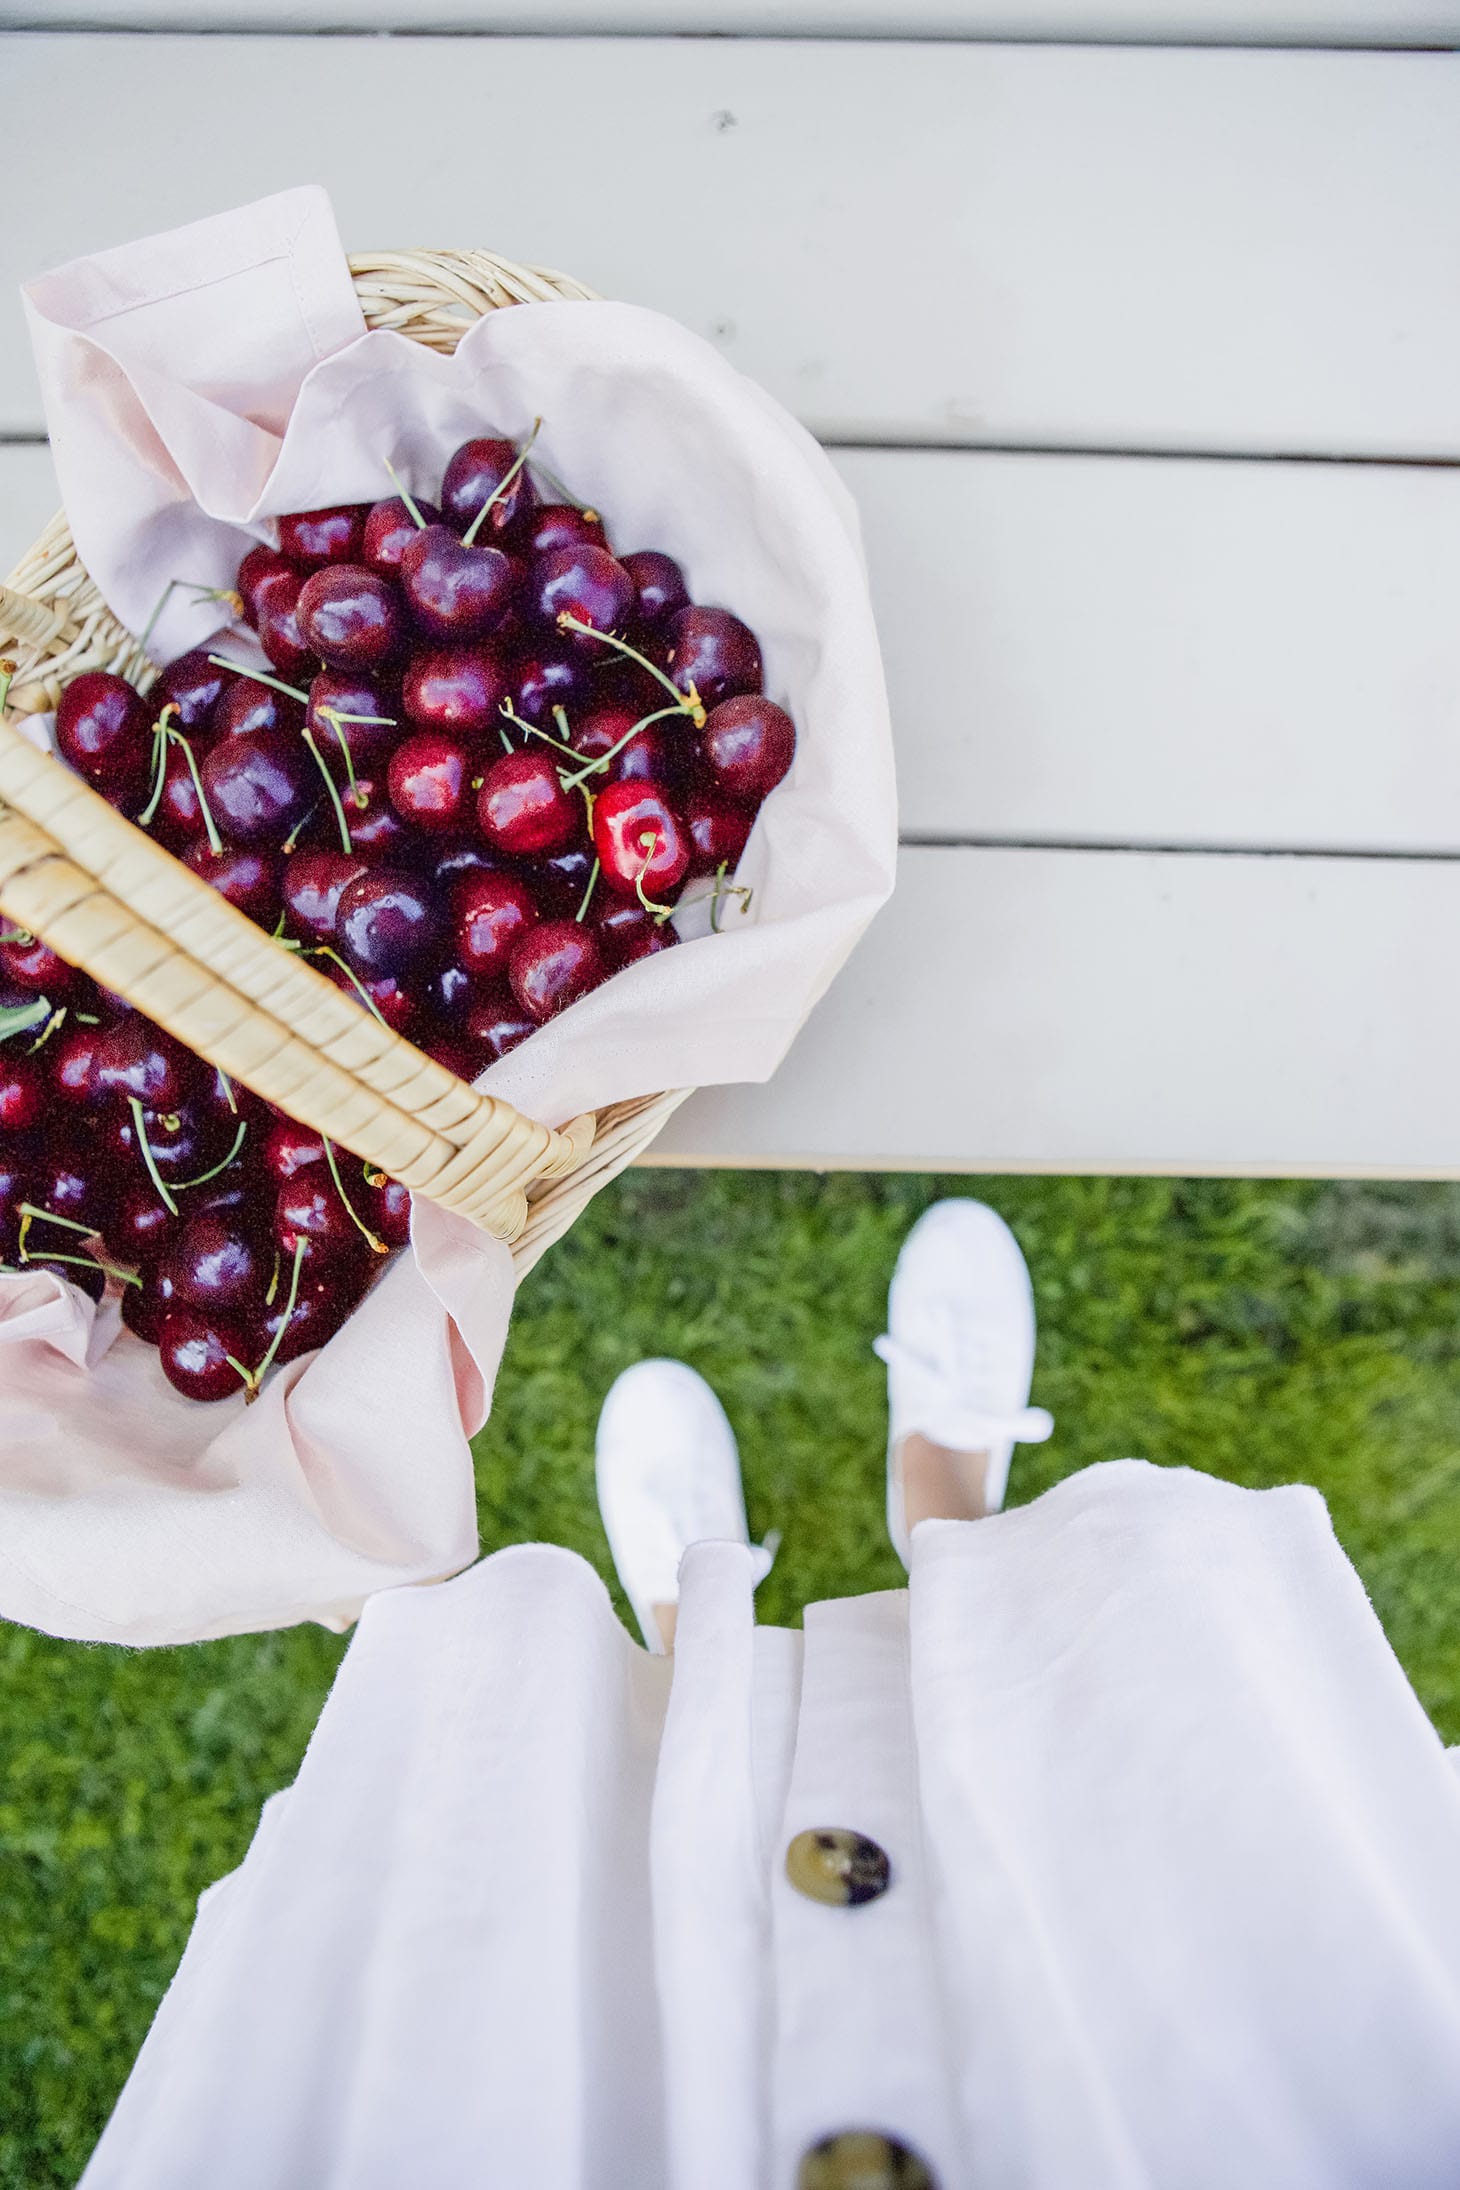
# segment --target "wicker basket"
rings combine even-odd
[[[209,1061],[404,1184],[510,1242],[519,1276],[562,1234],[592,1197],[652,1140],[687,1090],[616,1104],[553,1132],[467,1084],[383,1026],[356,1001],[266,935],[54,758],[37,750],[13,725],[0,722],[0,909]],[[0,638],[18,665],[8,704],[18,714],[51,711],[68,679],[88,668],[119,670],[144,691],[157,673],[136,641],[114,618],[78,559],[63,513],[55,518],[0,592]],[[354,258],[350,266],[365,319],[449,354],[468,325],[487,312],[516,302],[590,298],[592,294],[566,277],[473,252],[417,252]]]

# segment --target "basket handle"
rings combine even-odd
[[[7,586],[0,585],[0,640],[16,639],[25,645],[41,649],[59,637],[74,638],[80,634],[63,609],[32,598]]]

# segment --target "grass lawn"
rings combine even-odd
[[[1034,1396],[1057,1416],[1053,1441],[1017,1456],[1010,1497],[1023,1500],[1086,1462],[1133,1453],[1259,1486],[1302,1478],[1320,1486],[1399,1655],[1444,1737],[1460,1740],[1460,1187],[1046,1179],[974,1182],[1016,1227],[1033,1267],[1042,1333]],[[894,1585],[901,1576],[882,1532],[883,1373],[869,1351],[900,1236],[931,1198],[969,1183],[915,1178],[646,1172],[610,1188],[525,1285],[491,1421],[478,1444],[483,1545],[543,1536],[573,1546],[607,1571],[592,1492],[592,1429],[602,1393],[619,1369],[647,1352],[680,1353],[714,1381],[741,1436],[753,1532],[780,1527],[784,1548],[759,1598],[765,1621],[794,1622],[806,1600]],[[69,1645],[0,1627],[0,2186],[36,2190],[76,2180],[184,1944],[197,1891],[243,1855],[261,1799],[291,1778],[344,1644],[313,1628],[154,1654]]]

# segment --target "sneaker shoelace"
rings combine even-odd
[[[951,1450],[977,1452],[1005,1443],[1040,1443],[1053,1434],[1053,1416],[1044,1408],[1028,1406],[1009,1412],[991,1408],[982,1398],[993,1363],[992,1351],[983,1338],[949,1324],[950,1344],[942,1361],[934,1361],[886,1333],[873,1342],[873,1351],[900,1378],[899,1412],[905,1411],[908,1427]]]

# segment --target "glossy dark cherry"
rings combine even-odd
[[[372,673],[381,669],[399,649],[405,624],[396,588],[372,570],[354,564],[331,564],[312,573],[301,590],[295,612],[304,641],[328,666],[346,671]]]
[[[426,989],[420,978],[420,969],[416,968],[400,976],[388,975],[362,980],[361,984],[374,1012],[394,1031],[413,1038],[419,1033],[424,1008]],[[355,986],[342,971],[339,977],[340,985],[359,997]]]
[[[297,1245],[304,1243],[301,1270],[315,1274],[318,1268],[341,1262],[353,1262],[366,1247],[362,1234],[350,1214],[327,1167],[313,1167],[303,1171],[279,1188],[275,1206],[274,1235],[286,1266],[291,1266]]]
[[[354,789],[342,788],[342,805],[347,818],[353,852],[370,865],[409,860],[421,849],[420,841],[399,815],[391,802],[383,770],[380,775],[358,775]],[[336,816],[325,807],[317,813],[314,827],[318,841],[340,849]]]
[[[478,875],[459,886],[453,902],[453,940],[459,963],[470,977],[487,981],[505,978],[514,945],[539,916],[532,894],[522,881],[505,873]]]
[[[754,821],[754,812],[705,790],[695,789],[683,802],[682,817],[691,845],[690,876],[713,875],[723,863],[732,874],[742,854]]]
[[[400,976],[419,964],[441,938],[442,925],[439,909],[427,886],[408,870],[373,867],[350,882],[341,894],[336,915],[336,933],[341,950],[357,973],[365,977]]]
[[[700,738],[701,754],[724,795],[748,804],[758,804],[787,774],[795,752],[795,728],[789,715],[775,703],[759,695],[733,697],[718,704],[711,710]]]
[[[760,692],[763,679],[762,655],[754,634],[739,618],[721,608],[690,605],[670,616],[664,628],[667,645],[666,667],[674,683],[687,695],[692,687],[707,710],[733,695]]]
[[[445,524],[429,526],[408,543],[401,557],[400,580],[407,604],[419,628],[433,638],[460,644],[487,637],[500,626],[513,599],[517,579],[511,558],[499,548],[479,541],[468,548]]]
[[[547,551],[533,560],[526,595],[527,611],[545,626],[552,627],[567,615],[599,632],[618,630],[627,620],[637,600],[633,582],[625,568],[603,547],[583,543]],[[593,639],[568,629],[564,638],[576,647],[606,653]]]
[[[288,601],[281,591],[272,591],[260,604],[257,628],[260,643],[276,674],[283,679],[297,684],[307,680],[317,665],[317,658],[305,640],[298,619],[295,604]]]
[[[302,820],[317,794],[320,779],[317,770],[300,742],[275,729],[245,738],[232,738],[213,746],[200,765],[203,787],[218,829],[229,841],[249,846],[280,846],[291,829]]]
[[[176,1111],[186,1105],[202,1084],[202,1072],[194,1055],[139,1013],[133,1013],[106,1030],[96,1045],[92,1082],[99,1100],[127,1105],[134,1098],[145,1110]]]
[[[180,1228],[180,1220],[169,1212],[149,1179],[137,1184],[129,1179],[122,1184],[115,1209],[104,1233],[111,1252],[126,1266],[147,1269],[163,1255]]]
[[[273,1255],[265,1257],[245,1230],[216,1213],[188,1217],[167,1251],[166,1262],[175,1297],[186,1305],[210,1314],[237,1315],[260,1305],[273,1270]]]
[[[107,1233],[115,1221],[119,1183],[112,1171],[98,1160],[98,1151],[81,1140],[66,1139],[51,1145],[33,1174],[28,1199],[38,1207],[76,1223],[88,1224],[98,1233]],[[56,1249],[62,1245],[62,1227],[46,1225],[38,1219],[32,1230],[32,1243]],[[75,1247],[81,1235],[73,1234],[66,1247]]]
[[[278,857],[268,852],[225,843],[221,853],[214,854],[205,835],[196,839],[182,852],[183,861],[231,903],[260,925],[272,929],[281,903]]]
[[[410,1237],[411,1195],[398,1181],[386,1179],[381,1185],[371,1186],[362,1181],[359,1199],[355,1205],[368,1225],[391,1248],[404,1246]],[[356,1189],[352,1179],[350,1185],[351,1197],[355,1199]]]
[[[90,1026],[69,1018],[39,1052],[51,1091],[70,1109],[83,1110],[92,1107],[98,1098],[95,1076],[96,1052],[104,1030],[99,1026]]]
[[[476,987],[470,975],[462,965],[452,960],[437,967],[427,982],[424,997],[424,1008],[432,1023],[452,1029],[457,1027],[476,994]]]
[[[153,716],[148,704],[125,680],[109,672],[86,672],[70,680],[61,695],[55,718],[56,745],[61,757],[89,782],[116,800],[139,796],[145,789],[150,772]]]
[[[450,524],[465,532],[517,463],[518,450],[511,441],[487,436],[463,443],[453,454],[446,467],[441,490],[442,513]],[[508,547],[537,499],[525,466],[518,468],[508,489],[486,514],[477,537]]]
[[[24,990],[41,994],[54,1004],[72,994],[79,987],[79,977],[74,969],[39,938],[22,939],[26,931],[14,931],[0,915],[0,932],[11,938],[0,943],[0,973]]]
[[[322,1136],[286,1117],[274,1121],[266,1130],[260,1152],[262,1170],[279,1185],[287,1183],[299,1173],[316,1165],[325,1166],[325,1151]]]
[[[355,672],[326,667],[310,681],[306,722],[337,783],[348,781],[345,751],[357,777],[382,773],[401,734],[401,711],[391,683]]]
[[[521,548],[524,553],[540,554],[563,548],[591,546],[607,550],[609,546],[603,521],[597,512],[568,504],[542,504],[532,511],[523,529]]]
[[[279,519],[279,551],[290,560],[310,566],[360,562],[369,505],[349,505],[287,515]]]
[[[635,585],[639,618],[645,625],[657,626],[689,604],[689,593],[680,565],[670,557],[656,551],[639,551],[619,558]]]
[[[282,878],[282,901],[294,931],[317,941],[329,941],[334,937],[339,900],[345,886],[363,870],[361,856],[327,848],[309,848],[296,851],[285,861]]]
[[[382,577],[395,578],[398,574],[402,553],[421,526],[417,525],[404,500],[398,496],[390,496],[372,505],[365,522],[362,551],[364,564]],[[419,497],[412,497],[425,525],[441,522],[441,513],[434,505]]]
[[[217,1117],[190,1103],[165,1111],[143,1110],[143,1124],[154,1168],[168,1186],[197,1179],[226,1154],[230,1136],[223,1132]],[[132,1110],[125,1106],[111,1106],[97,1128],[104,1153],[125,1160],[125,1178],[135,1185],[145,1173],[145,1161]]]
[[[9,1044],[0,1051],[0,1134],[9,1135],[29,1132],[40,1123],[46,1107],[46,1090],[44,1073],[37,1059]]]
[[[209,649],[199,648],[181,655],[163,669],[147,697],[154,721],[168,704],[173,707],[172,726],[192,735],[208,728],[221,695],[230,681],[229,673],[216,667],[209,659]]]
[[[520,938],[512,954],[509,970],[510,990],[524,1013],[540,1023],[557,1014],[599,984],[608,970],[594,930],[573,921],[540,921]]]
[[[277,1332],[281,1334],[273,1359],[282,1365],[324,1345],[341,1327],[362,1294],[371,1272],[362,1267],[356,1284],[352,1265],[337,1269],[328,1269],[312,1280],[301,1277],[292,1312],[288,1309],[288,1285],[282,1280],[275,1301],[252,1326],[252,1342],[259,1360],[265,1358]]]
[[[416,653],[408,664],[402,683],[402,708],[414,726],[460,736],[476,736],[496,729],[502,702],[508,693],[508,681],[501,661],[489,647],[435,647]]]
[[[189,1398],[214,1402],[238,1393],[245,1383],[227,1357],[247,1363],[250,1344],[244,1330],[189,1308],[174,1307],[161,1317],[158,1339],[159,1358],[164,1373],[175,1388]]]
[[[583,833],[586,808],[580,794],[563,790],[555,758],[546,746],[505,753],[486,770],[477,802],[478,825],[488,845],[504,853],[522,856],[561,849]]]
[[[304,709],[300,702],[253,678],[238,676],[229,680],[213,711],[212,728],[215,738],[252,735],[265,730],[281,730],[296,737],[304,722]]]
[[[170,743],[166,752],[162,792],[148,827],[174,847],[187,843],[204,827],[201,802],[196,781],[185,750],[178,743]],[[195,765],[199,756],[193,755]]]
[[[244,603],[245,620],[256,628],[263,604],[272,597],[291,605],[299,592],[303,574],[298,565],[271,547],[260,545],[250,550],[240,563],[236,579],[236,589]]]
[[[605,880],[622,894],[662,901],[684,879],[690,864],[690,844],[682,825],[660,789],[652,783],[623,782],[607,785],[594,803],[593,840]]]
[[[530,884],[543,917],[574,918],[583,904],[593,872],[594,856],[588,843],[578,843],[552,854],[540,855],[530,864]]]
[[[663,783],[673,780],[681,771],[687,718],[681,717],[635,727],[643,719],[628,708],[603,707],[581,717],[573,726],[571,744],[586,759],[603,759],[608,763],[604,772],[589,779],[594,790],[611,781],[649,781]]]
[[[595,927],[608,965],[615,971],[632,962],[675,946],[680,941],[672,924],[649,913],[637,900],[629,901],[607,898]]]
[[[430,834],[455,833],[470,819],[473,796],[471,785],[473,765],[464,745],[437,730],[420,730],[402,742],[391,757],[386,778],[390,798],[401,818],[414,828]]]
[[[489,850],[479,840],[465,838],[452,841],[441,847],[434,858],[430,870],[432,879],[438,890],[451,902],[459,885],[476,875],[503,871],[503,862],[501,856]]]
[[[559,705],[571,716],[581,702],[589,684],[590,666],[584,655],[555,651],[521,655],[510,665],[508,673],[510,694],[516,714],[538,727],[553,729],[552,710]]]

